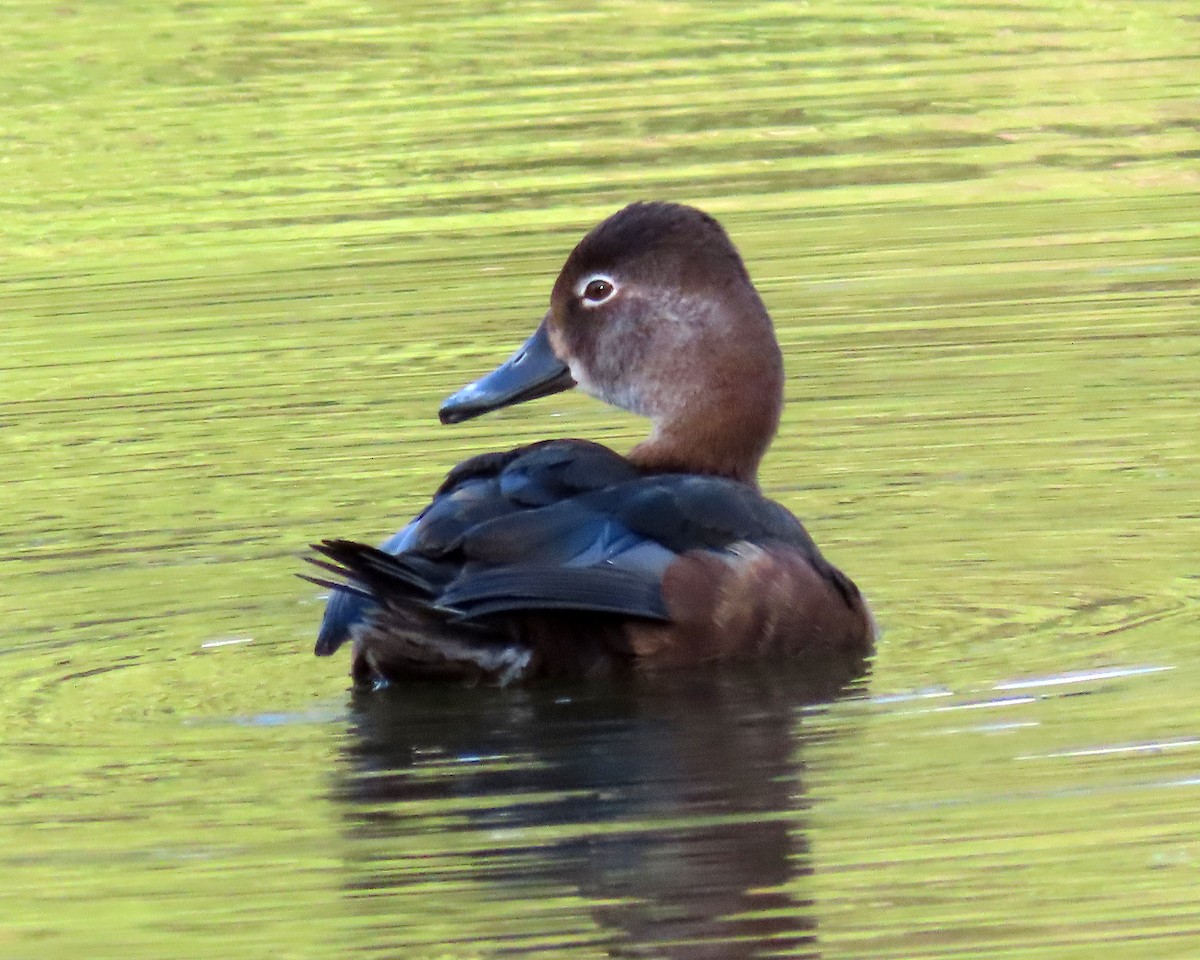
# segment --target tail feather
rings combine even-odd
[[[343,540],[326,540],[312,548],[327,559],[308,558],[310,563],[338,578],[303,577],[333,589],[316,649],[319,656],[334,652],[353,632],[356,639],[352,673],[358,683],[374,684],[387,677],[404,676],[485,681],[503,685],[522,678],[532,669],[533,653],[528,645],[490,625],[457,622],[454,611],[444,610],[431,600],[441,591],[446,572],[434,561],[411,554],[394,556],[365,544]]]
[[[383,596],[379,571],[391,566],[387,580],[393,582],[402,581],[410,593],[413,587],[428,596],[432,591],[427,578],[415,575],[402,565],[399,559],[364,544],[340,540],[330,540],[311,545],[313,550],[327,558],[307,557],[307,561],[334,578],[300,576],[331,591],[314,650],[317,656],[329,656],[338,650],[351,636],[353,630],[368,619],[377,608]]]
[[[358,587],[340,580],[334,580],[302,574],[296,574],[297,577],[317,586],[332,590],[354,595],[370,601],[374,599],[370,593]]]
[[[309,562],[323,569],[361,584],[374,595],[382,596],[387,589],[396,589],[398,584],[417,589],[426,595],[434,594],[445,579],[444,568],[435,562],[411,553],[397,556],[359,542],[344,540],[327,540],[312,545],[312,549],[333,562],[309,558]]]

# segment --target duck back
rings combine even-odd
[[[333,590],[315,652],[329,655],[351,638],[355,680],[373,683],[406,676],[453,677],[504,683],[546,675],[586,676],[623,670],[640,661],[648,665],[802,653],[805,647],[860,659],[870,650],[870,621],[855,585],[823,559],[798,519],[749,485],[720,477],[645,472],[604,446],[580,440],[556,440],[472,458],[452,470],[426,510],[381,548],[339,539],[316,545]]]

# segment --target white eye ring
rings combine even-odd
[[[608,275],[596,273],[588,276],[580,280],[576,287],[576,294],[583,306],[589,308],[596,307],[610,300],[616,293],[618,289],[616,282]]]

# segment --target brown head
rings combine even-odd
[[[455,422],[490,410],[579,385],[586,393],[653,420],[653,433],[629,457],[647,470],[714,474],[754,483],[760,461],[777,428],[782,402],[782,359],[769,317],[729,236],[715,220],[695,208],[669,203],[634,203],[615,214],[588,233],[569,256],[552,290],[550,309],[535,335],[504,365],[447,400],[440,413],[444,422]]]

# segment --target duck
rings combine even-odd
[[[474,456],[452,468],[423,511],[379,547],[348,539],[327,539],[312,545],[316,573],[301,576],[330,590],[315,647],[317,656],[330,656],[349,641],[354,686],[377,687],[417,679],[505,685],[553,677],[587,678],[736,661],[795,660],[856,677],[874,650],[876,625],[858,586],[821,554],[802,523],[787,509],[761,493],[759,467],[780,425],[785,367],[773,323],[738,251],[719,221],[695,207],[647,200],[628,205],[590,230],[570,253],[551,289],[549,308],[531,336],[502,364],[444,400],[438,418],[449,425],[573,388],[650,420],[650,435],[624,455],[587,439],[549,439]]]

